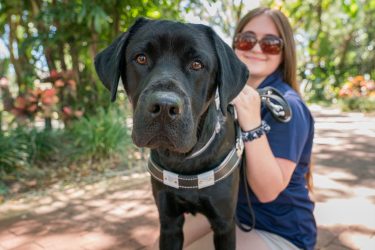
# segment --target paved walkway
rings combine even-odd
[[[154,240],[158,232],[157,213],[152,199],[148,174],[141,172],[105,179],[92,184],[79,183],[69,186],[56,186],[47,191],[29,195],[21,199],[11,200],[0,206],[0,250],[38,250],[42,249],[55,250],[93,250],[116,249],[131,250],[146,249]],[[317,249],[327,249],[331,250],[342,249],[375,249],[375,117],[367,117],[360,114],[342,114],[335,110],[322,110],[312,107],[316,120],[317,135],[315,141],[315,192],[316,208],[315,213],[319,227],[319,233]]]

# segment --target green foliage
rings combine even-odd
[[[272,0],[263,0],[264,5],[281,9],[288,17],[294,29],[298,49],[299,73],[300,79],[303,80],[308,87],[309,92],[307,94],[311,101],[318,101],[326,99],[331,100],[336,98],[336,96],[325,92],[335,88],[341,87],[348,77],[355,75],[363,75],[368,74],[374,77],[375,73],[375,1],[371,0],[343,0],[339,1],[331,0],[307,0],[285,1],[281,4],[280,1]]]
[[[14,80],[9,88],[18,90],[17,96],[24,93],[29,89],[35,89],[35,80],[46,82],[50,81],[51,72],[73,72],[73,79],[77,84],[76,98],[71,105],[80,107],[88,114],[94,114],[97,106],[108,106],[109,95],[97,78],[93,64],[94,57],[100,50],[109,45],[112,40],[123,32],[140,16],[152,18],[165,18],[181,20],[180,12],[183,7],[182,1],[160,1],[146,0],[138,1],[134,0],[124,1],[113,0],[101,1],[97,0],[61,1],[40,0],[26,1],[14,1],[0,0],[0,38],[7,49],[7,58],[0,57],[0,61],[4,63],[4,67],[0,66],[0,74],[10,75],[9,69],[14,68]],[[8,67],[5,63],[10,63],[14,67]]]
[[[349,111],[368,112],[374,112],[375,110],[375,98],[357,97],[350,97],[352,98],[339,99],[339,103],[343,111]]]
[[[85,117],[73,123],[67,132],[73,140],[73,144],[76,151],[74,152],[73,157],[75,158],[79,157],[80,158],[97,159],[106,158],[117,152],[127,150],[131,144],[130,133],[125,124],[126,117],[117,109],[108,109],[110,110],[99,109],[97,115],[89,117]]]
[[[85,176],[92,172],[103,171],[106,169],[129,167],[133,166],[140,160],[142,156],[133,145],[131,141],[129,129],[125,125],[127,111],[113,106],[110,110],[100,109],[95,116],[84,117],[73,121],[64,129],[59,129],[43,130],[32,128],[20,127],[16,129],[10,129],[6,132],[0,132],[0,204],[1,202],[1,196],[8,194],[8,186],[15,182],[20,183],[26,189],[31,186],[48,185],[54,183],[62,178],[69,179],[74,176],[80,177]]]
[[[10,130],[5,133],[0,132],[0,176],[9,175],[13,174],[18,171],[20,174],[25,167],[34,166],[56,165],[57,164],[64,166],[76,161],[89,160],[101,160],[131,150],[133,146],[131,141],[129,129],[125,125],[126,117],[123,110],[117,108],[113,108],[108,110],[100,109],[95,116],[85,117],[70,124],[70,127],[64,130],[39,130],[34,128],[30,129],[22,127],[14,130]]]
[[[10,174],[18,170],[21,171],[26,167],[36,164],[40,164],[43,162],[53,161],[57,159],[57,155],[61,154],[60,150],[65,146],[62,142],[64,135],[62,131],[55,131],[21,128],[23,127],[17,129],[8,131],[7,134],[0,133],[0,175]]]
[[[7,194],[8,193],[8,189],[7,185],[5,185],[0,179],[0,204],[2,203],[1,196],[3,196]]]
[[[30,164],[41,164],[44,162],[50,162],[58,159],[62,155],[58,155],[62,153],[64,146],[64,132],[60,130],[41,130],[33,129],[27,133],[27,140],[29,145],[28,149],[29,159]]]
[[[12,133],[4,133],[0,131],[0,176],[12,173],[29,165],[28,158],[29,160],[28,144],[27,137],[22,129],[18,129],[16,130],[10,132]]]

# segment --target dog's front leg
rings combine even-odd
[[[164,217],[160,219],[161,228],[160,233],[160,240],[159,244],[160,250],[181,250],[183,247],[183,242],[184,238],[183,233],[184,215],[180,215],[180,216],[173,218],[168,217]]]
[[[235,228],[235,224],[233,220],[233,223],[228,222],[218,223],[220,226],[221,224],[220,228],[219,228],[214,225],[213,224],[214,240],[215,250],[235,250],[236,248],[236,241]]]
[[[183,233],[184,215],[173,192],[163,190],[158,192],[155,198],[159,212],[160,228],[160,237],[159,244],[160,250],[181,250],[183,247],[183,239],[184,241]]]

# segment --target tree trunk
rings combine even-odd
[[[71,42],[70,44],[69,42],[70,50],[70,54],[72,61],[72,65],[75,79],[77,83],[77,86],[81,85],[80,84],[80,78],[79,61],[79,53],[73,42]]]
[[[67,71],[67,66],[65,60],[64,45],[65,44],[61,43],[60,42],[58,51],[59,55],[59,60],[61,65],[61,69],[64,71]]]
[[[56,67],[53,57],[54,59],[53,55],[52,50],[51,48],[47,48],[44,46],[43,46],[44,48],[44,52],[47,63],[49,70],[50,73],[53,69],[56,69]]]
[[[90,50],[90,54],[92,59],[94,59],[96,55],[98,52],[97,48],[98,40],[98,34],[94,31],[92,29],[91,33],[92,31],[91,40],[91,44],[89,48]]]
[[[46,117],[45,120],[45,130],[49,130],[48,131],[52,130],[52,119],[50,117]]]
[[[343,50],[342,50],[339,63],[337,68],[339,72],[336,73],[335,75],[337,75],[337,73],[340,75],[344,70],[345,65],[346,57],[349,51],[349,46],[352,41],[354,32],[354,30],[351,30],[349,34],[346,37],[342,46]]]
[[[10,28],[9,36],[9,40],[8,51],[9,49],[10,60],[14,68],[16,77],[16,81],[18,85],[20,90],[24,89],[23,88],[23,84],[22,70],[21,65],[18,59],[18,58],[15,57],[14,53],[14,49],[13,45],[15,41],[16,38],[15,35],[16,26],[11,19],[11,15],[10,14],[7,18],[8,20],[8,24]]]

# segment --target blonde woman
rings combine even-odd
[[[246,160],[243,166],[246,170],[247,183],[241,183],[238,199],[237,216],[238,224],[250,226],[255,219],[255,228],[250,232],[244,232],[237,228],[236,234],[237,250],[313,249],[316,243],[316,223],[313,215],[314,203],[309,199],[308,190],[311,185],[311,173],[310,162],[314,132],[314,122],[310,112],[300,97],[296,77],[296,53],[292,29],[285,15],[281,11],[265,8],[257,8],[245,15],[239,23],[233,41],[233,47],[237,56],[248,68],[250,72],[250,77],[245,88],[233,101],[238,113],[239,121],[242,131],[247,132],[261,129],[262,120],[271,126],[270,132],[257,138],[248,138],[245,142],[245,152]],[[185,242],[185,249],[214,249],[210,227],[206,218],[200,215],[195,216],[187,215],[184,228]],[[275,88],[281,92],[291,106],[292,112],[292,120],[287,123],[279,123],[272,118],[269,112],[261,108],[261,103],[259,95],[256,89],[269,86]],[[245,184],[247,186],[255,217],[253,219],[246,200]]]

